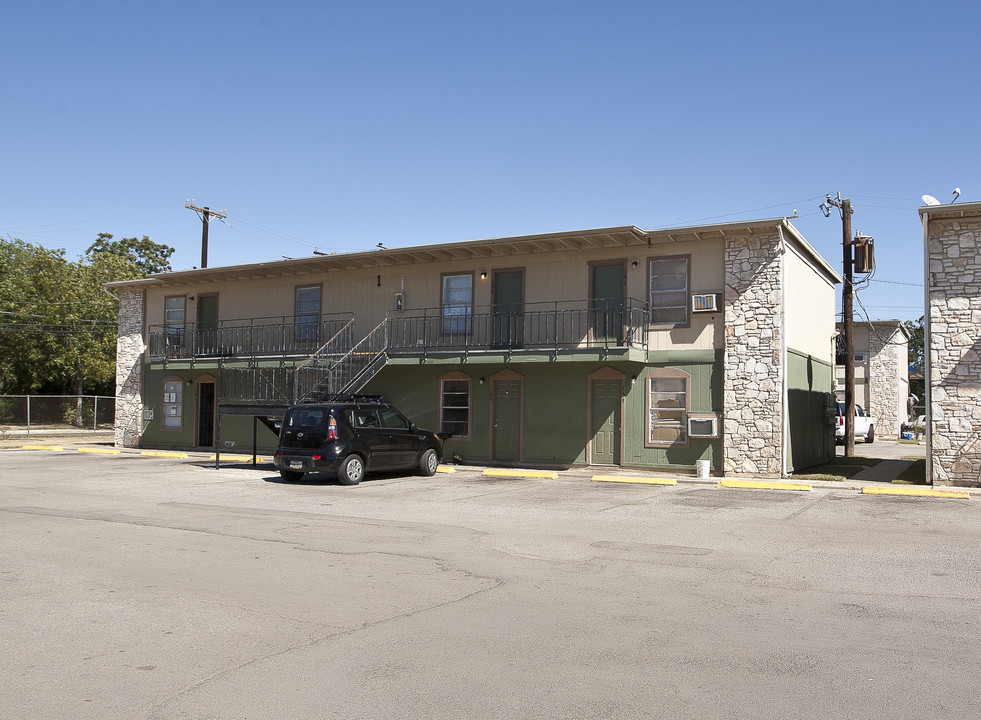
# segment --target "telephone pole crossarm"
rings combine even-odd
[[[208,235],[208,229],[211,219],[215,217],[222,219],[227,217],[227,210],[213,211],[208,206],[201,207],[197,206],[194,200],[187,200],[185,207],[194,211],[202,221],[202,246],[201,267],[206,269],[207,265]]]

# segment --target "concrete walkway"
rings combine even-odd
[[[866,467],[851,477],[850,481],[862,483],[865,482],[890,483],[912,465],[913,461],[884,459],[872,466]]]

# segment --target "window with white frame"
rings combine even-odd
[[[459,439],[469,438],[470,434],[471,400],[471,378],[460,374],[455,374],[442,378],[440,382],[440,412],[439,433],[441,437],[453,437]]]
[[[186,296],[171,296],[164,299],[164,319],[165,331],[168,345],[179,345],[183,344],[185,325]]]
[[[689,376],[682,371],[656,371],[648,376],[647,409],[647,444],[653,446],[673,445],[688,443],[687,419],[689,388]]]
[[[652,324],[687,325],[689,321],[689,302],[690,255],[649,259],[648,267],[649,275],[649,304]]]
[[[163,429],[173,429],[180,430],[182,426],[183,394],[183,381],[178,379],[165,380],[163,384],[162,425]]]
[[[441,298],[442,316],[442,330],[444,334],[467,334],[471,332],[473,297],[473,273],[447,274],[442,276],[442,294]]]

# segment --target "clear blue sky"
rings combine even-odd
[[[954,186],[962,189],[961,201],[981,200],[978,4],[969,2],[739,3],[525,1],[189,2],[12,2],[3,12],[1,234],[80,255],[102,230],[119,237],[144,236],[175,247],[174,269],[199,265],[201,224],[185,200],[228,211],[227,225],[211,223],[210,266],[373,248],[379,241],[391,247],[632,224],[648,229],[799,214],[793,224],[840,271],[841,227],[837,214],[826,220],[817,208],[826,193],[840,192],[854,202],[853,229],[875,237],[878,271],[860,298],[870,318],[915,319],[922,314],[922,232],[916,209],[926,192],[948,204]]]

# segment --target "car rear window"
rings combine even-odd
[[[322,430],[325,426],[325,420],[328,413],[324,409],[304,408],[290,410],[284,420],[284,426],[289,429],[299,429]]]

